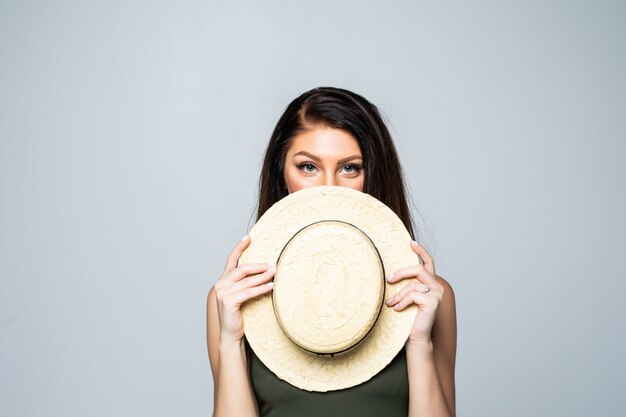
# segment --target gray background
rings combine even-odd
[[[457,294],[459,329],[457,376],[458,415],[471,416],[619,416],[625,411],[624,257],[625,241],[626,3],[617,1],[169,1],[1,1],[0,9],[0,416],[207,416],[212,410],[212,385],[205,341],[205,298],[233,245],[251,226],[262,153],[276,121],[290,100],[311,87],[329,85],[352,89],[376,103],[387,116],[409,180],[423,241],[436,260],[439,273],[450,281]]]

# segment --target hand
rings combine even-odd
[[[218,315],[220,326],[220,341],[240,342],[243,338],[243,320],[240,308],[243,303],[248,300],[271,291],[273,287],[273,282],[269,280],[274,276],[275,266],[265,263],[254,263],[237,265],[241,254],[251,241],[248,235],[238,242],[228,258],[222,275],[214,286],[216,295]]]
[[[443,296],[443,287],[436,279],[434,263],[432,258],[424,248],[415,241],[411,241],[410,245],[414,252],[419,255],[423,263],[399,269],[392,274],[388,280],[391,284],[407,278],[408,283],[395,295],[386,300],[387,305],[399,312],[414,303],[418,305],[419,309],[408,340],[410,342],[431,342],[431,333],[437,310]]]

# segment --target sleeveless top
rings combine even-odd
[[[261,417],[341,417],[345,416],[374,417],[406,417],[408,412],[409,388],[405,348],[401,349],[397,356],[382,370],[368,381],[346,389],[324,392],[312,392],[300,389],[280,379],[263,364],[245,341],[251,383],[258,404]]]

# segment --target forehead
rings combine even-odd
[[[321,157],[336,157],[345,156],[346,153],[361,155],[360,148],[356,139],[348,132],[340,129],[329,127],[319,127],[303,132],[293,137],[290,146],[288,150],[288,154],[292,155],[301,151],[305,151]]]

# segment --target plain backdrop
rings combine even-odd
[[[252,226],[262,154],[276,121],[292,98],[311,88],[326,85],[348,88],[370,99],[385,114],[405,169],[422,241],[436,260],[437,271],[455,288],[458,309],[457,408],[459,416],[622,416],[626,408],[625,282],[626,3],[622,1],[363,1],[0,1],[0,416],[208,416],[212,413],[213,389],[205,338],[206,293],[219,277],[230,249]]]

